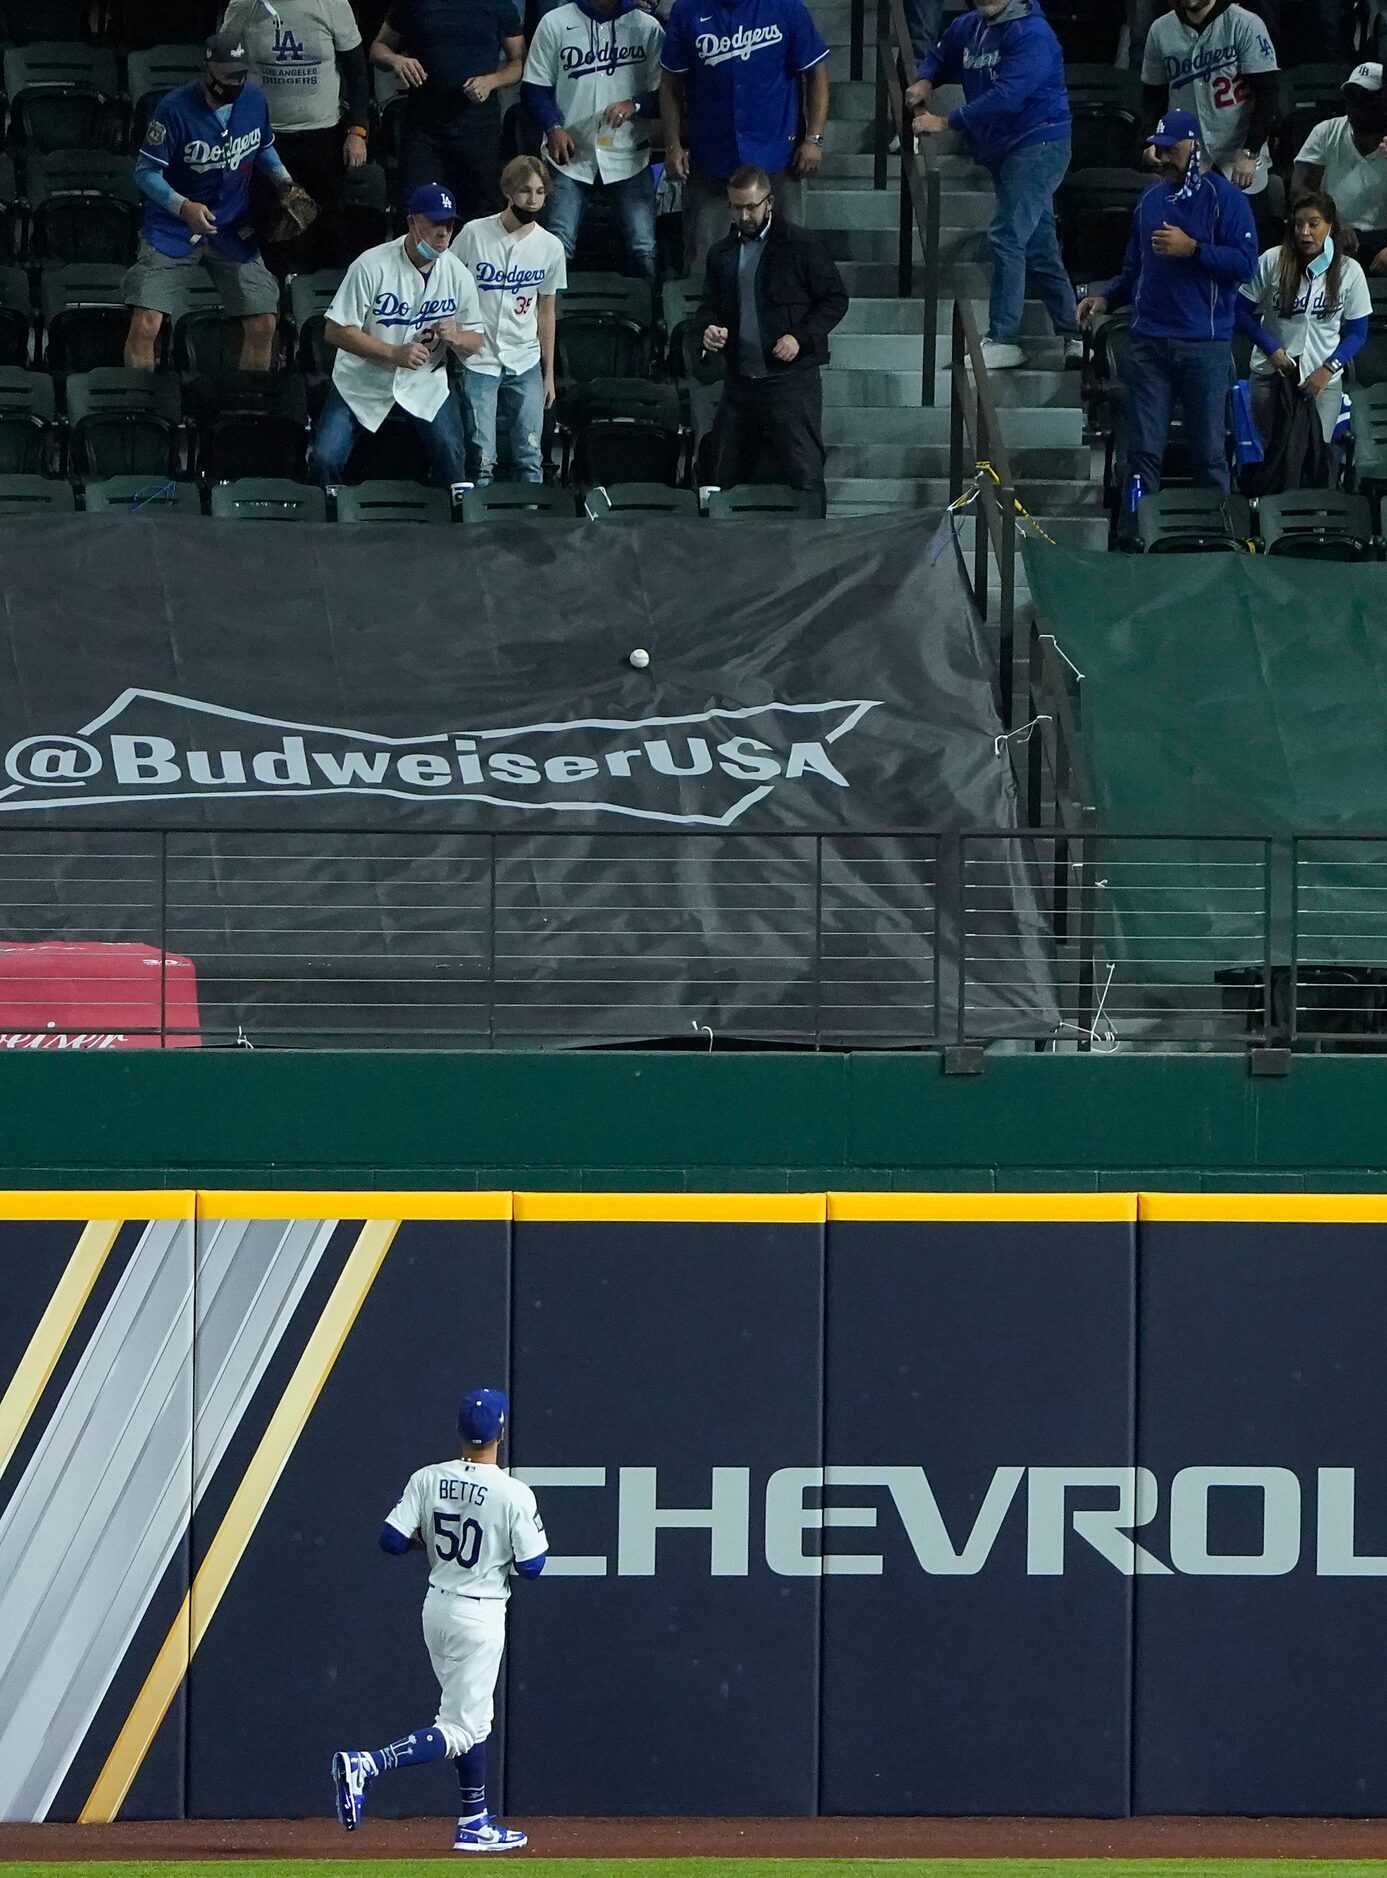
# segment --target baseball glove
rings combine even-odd
[[[319,215],[318,206],[304,189],[296,183],[280,198],[280,212],[269,234],[271,242],[281,243],[293,240],[307,230]]]

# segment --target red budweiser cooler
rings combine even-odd
[[[196,970],[190,959],[170,954],[162,957],[157,949],[142,943],[62,942],[0,943],[0,1049],[124,1049],[161,1047],[161,994],[166,1045],[172,1048],[200,1044]]]

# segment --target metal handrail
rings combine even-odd
[[[888,144],[893,131],[899,141],[901,177],[897,267],[897,296],[908,299],[914,292],[916,274],[914,242],[918,234],[922,256],[923,307],[921,404],[926,407],[935,405],[938,344],[940,217],[940,175],[935,163],[916,154],[901,75],[913,66],[913,54],[902,0],[877,0],[873,188],[884,191],[888,184]],[[853,7],[852,76],[860,76],[863,60],[858,28],[865,28],[865,0]]]

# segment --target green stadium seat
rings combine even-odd
[[[35,475],[57,469],[56,401],[53,380],[46,374],[11,367],[0,369],[0,475]]]
[[[10,134],[13,147],[28,153],[47,153],[60,150],[117,150],[121,144],[125,122],[115,52],[74,43],[46,41],[8,49],[3,60],[5,92],[10,104]]]
[[[1355,386],[1352,393],[1350,429],[1354,484],[1361,492],[1380,493],[1387,489],[1387,382],[1372,386]]]
[[[1056,196],[1062,252],[1067,271],[1074,282],[1091,288],[1112,278],[1122,267],[1136,202],[1150,185],[1150,177],[1132,168],[1096,168],[1069,172]]]
[[[825,513],[823,500],[812,492],[795,490],[779,485],[749,483],[729,488],[711,490],[707,499],[707,513],[710,518],[739,520],[770,516],[822,519]]]
[[[124,268],[111,264],[80,264],[43,268],[40,275],[40,300],[42,324],[42,360],[48,370],[58,373],[122,365],[130,315],[123,298]]]
[[[104,482],[118,476],[149,477],[174,475],[179,468],[183,433],[180,385],[171,375],[102,367],[91,372],[69,374],[66,385],[71,471],[78,479]]]
[[[325,496],[319,488],[279,479],[246,478],[235,482],[214,485],[211,491],[211,514],[218,519],[300,522],[325,522],[327,517]]]
[[[1239,495],[1226,495],[1218,489],[1196,487],[1163,490],[1143,497],[1138,508],[1137,521],[1138,539],[1142,551],[1154,553],[1234,552],[1247,550],[1253,534],[1249,502]]]
[[[571,520],[575,518],[574,498],[567,490],[546,484],[494,483],[485,487],[465,490],[462,497],[462,514],[464,522],[473,523],[492,521],[519,514],[526,518]]]
[[[73,513],[76,508],[76,494],[68,482],[35,475],[20,474],[16,475],[0,475],[0,517],[9,518],[46,513]]]
[[[556,331],[557,374],[569,385],[582,384],[597,378],[624,377],[644,373],[649,367],[652,308],[650,290],[644,283],[616,274],[573,274],[566,291],[559,295]]]
[[[1075,63],[1066,67],[1065,80],[1070,99],[1072,122],[1072,168],[1076,170],[1117,169],[1139,165],[1142,153],[1141,125],[1145,110],[1139,77],[1114,66]]]
[[[195,484],[142,476],[122,476],[87,484],[83,494],[87,512],[116,512],[148,516],[153,518],[172,516],[200,516],[202,512],[200,492]]]
[[[130,147],[135,150],[140,147],[154,108],[163,96],[200,75],[202,46],[194,43],[156,45],[146,50],[131,50],[127,62],[127,89],[131,104]]]
[[[678,483],[684,472],[688,441],[677,386],[645,378],[601,378],[573,388],[563,402],[565,477],[581,488],[617,482]]]
[[[0,365],[24,366],[28,361],[32,347],[35,322],[29,278],[25,270],[16,266],[0,266]]]
[[[327,345],[323,332],[325,314],[344,276],[344,269],[331,269],[296,275],[286,284],[285,311],[295,333],[295,354],[297,369],[308,378],[327,378],[331,372],[333,349]]]
[[[636,483],[614,483],[589,487],[584,498],[584,512],[588,520],[635,519],[648,515],[675,516],[697,519],[700,514],[697,494],[693,490],[658,484]]]
[[[1374,533],[1371,507],[1366,495],[1313,490],[1303,490],[1260,498],[1258,505],[1258,533],[1268,555],[1335,562],[1363,562],[1378,559],[1378,543]]]
[[[448,491],[411,482],[377,481],[339,489],[337,499],[337,518],[339,523],[351,525],[393,522],[408,524],[451,524],[452,506]]]
[[[30,259],[41,262],[127,264],[134,259],[138,235],[140,201],[129,160],[109,153],[77,150],[31,156],[26,167]]]

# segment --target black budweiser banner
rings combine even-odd
[[[142,898],[101,907],[63,856],[110,853],[109,830],[165,835],[163,894],[195,856],[211,912],[185,951],[203,975],[232,974],[239,1008],[258,1002],[250,956],[315,913],[336,951],[390,977],[429,932],[446,940],[486,913],[488,972],[510,957],[525,988],[500,1022],[490,995],[485,1029],[583,1041],[702,1025],[755,1037],[836,1033],[884,1043],[923,1038],[932,1026],[939,915],[930,837],[1016,825],[989,680],[953,548],[913,524],[499,523],[450,531],[318,528],[90,518],[0,525],[6,683],[0,690],[0,852],[12,889],[4,938],[155,939]],[[1048,1011],[1023,858],[1006,843],[996,858],[1015,880],[1015,915],[995,935],[1015,950],[1005,1006]],[[246,947],[245,890],[230,891],[228,864],[248,843],[273,862],[256,905],[257,948]],[[871,953],[854,993],[846,969],[824,999],[825,940],[835,920]],[[662,954],[660,1021],[633,1020],[629,962]],[[43,907],[17,888],[33,874],[36,827],[54,864]],[[528,905],[513,955],[499,946],[497,917]],[[609,976],[574,971],[579,935],[592,938]],[[770,992],[752,982],[778,956]]]

